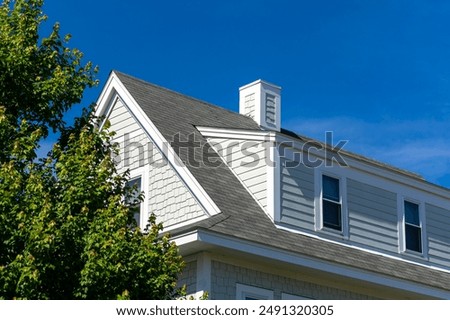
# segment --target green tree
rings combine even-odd
[[[91,109],[86,110],[71,128],[66,126],[62,118],[65,112],[81,100],[84,89],[96,84],[95,70],[90,63],[83,65],[81,52],[67,47],[69,37],[61,38],[56,24],[48,38],[40,39],[38,29],[46,17],[42,12],[43,0],[4,0],[0,8],[0,299],[114,299],[118,298],[141,299],[167,299],[173,296],[177,278],[183,264],[176,247],[166,235],[161,235],[162,227],[151,215],[147,229],[143,232],[136,227],[130,207],[124,200],[131,190],[126,185],[127,173],[118,174],[113,159],[115,149],[107,125],[100,129]],[[49,130],[59,131],[62,136],[45,159],[36,159],[36,151],[43,138],[47,137]]]

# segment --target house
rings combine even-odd
[[[430,183],[417,175],[298,135],[281,128],[281,88],[260,80],[240,88],[239,114],[114,71],[110,76],[99,98],[96,114],[105,116],[110,122],[121,151],[116,160],[122,170],[130,168],[130,183],[136,184],[146,195],[136,218],[143,227],[149,213],[153,211],[171,234],[187,264],[179,282],[187,285],[188,293],[195,295],[208,292],[210,299],[450,299],[450,190]]]

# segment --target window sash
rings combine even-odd
[[[405,226],[405,245],[407,250],[415,251],[421,253],[422,253],[422,231],[420,227],[406,223]]]
[[[420,223],[419,206],[418,204],[407,201],[404,202],[405,221],[406,223],[420,227]]]
[[[337,202],[326,200],[328,199],[323,199],[322,211],[323,225],[325,227],[337,230],[342,231],[342,223],[341,204]]]
[[[332,200],[338,202],[340,201],[340,192],[339,179],[334,178],[324,175],[323,174],[322,181],[323,198],[330,200]]]
[[[404,200],[404,214],[405,246],[406,250],[422,253],[423,249],[422,238],[422,227],[421,223],[419,205],[416,203]]]
[[[322,223],[323,227],[324,227],[340,231],[342,231],[342,206],[340,194],[340,180],[329,176],[323,175],[322,178]]]

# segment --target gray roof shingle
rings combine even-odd
[[[197,149],[190,155],[181,147],[187,144],[173,139],[177,133],[184,137],[191,135],[201,144],[207,144],[206,139],[197,131],[196,126],[203,126],[239,129],[259,130],[259,126],[250,118],[193,98],[186,96],[115,71],[120,80],[158,129],[171,144],[194,176],[220,209],[222,213],[195,224],[175,230],[171,234],[178,234],[197,229],[205,229],[219,234],[228,235],[241,239],[334,263],[418,283],[424,285],[450,291],[450,273],[344,246],[323,241],[319,239],[278,229],[263,211],[226,165],[217,167],[192,165],[190,157],[194,156],[198,159],[206,154],[207,150]]]

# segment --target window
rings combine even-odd
[[[236,286],[236,296],[237,300],[273,300],[273,291],[266,289],[261,288],[242,284],[237,283]]]
[[[347,184],[348,170],[336,166],[324,168],[318,167],[314,169],[314,214],[315,230],[332,237],[338,237],[347,240],[349,239],[349,219],[347,207]]]
[[[335,230],[342,231],[342,205],[341,200],[339,183],[339,179],[334,178],[329,176],[323,175],[322,178],[322,219],[323,227],[330,228]]]
[[[410,250],[416,252],[422,253],[422,231],[420,215],[419,206],[418,204],[408,201],[404,201],[404,219],[405,241],[405,246],[406,250]]]
[[[142,214],[141,209],[142,206],[139,197],[141,193],[142,189],[142,180],[141,176],[136,178],[131,179],[127,182],[127,186],[131,188],[131,190],[129,194],[128,194],[126,198],[126,202],[129,206],[133,213],[137,226],[141,226],[141,218]]]
[[[284,300],[312,300],[312,298],[307,297],[303,296],[295,295],[282,292],[281,299]]]

